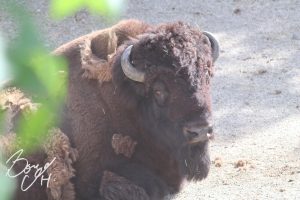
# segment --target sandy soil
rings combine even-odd
[[[158,0],[131,0],[121,18],[136,18],[151,23],[159,23],[169,21],[180,20],[188,22],[202,29],[213,32],[220,41],[221,45],[221,55],[216,65],[216,70],[213,85],[213,99],[215,126],[217,134],[216,140],[211,143],[211,157],[214,162],[209,176],[205,181],[186,184],[180,194],[175,197],[167,198],[173,200],[194,199],[192,200],[208,199],[300,199],[300,19],[300,0],[229,0],[225,1],[217,0],[191,0],[187,1],[175,0],[162,1]],[[48,6],[45,0],[25,0],[20,2],[27,6],[38,21],[39,27],[44,34],[46,44],[50,49],[81,35],[108,26],[101,18],[90,16],[85,10],[60,22],[51,21],[47,13]],[[0,29],[7,38],[12,39],[16,29],[11,21],[4,14],[0,13]]]

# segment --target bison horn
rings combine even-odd
[[[144,82],[145,78],[145,73],[137,69],[131,64],[130,60],[130,56],[131,50],[133,46],[134,45],[129,45],[124,51],[121,57],[121,66],[123,71],[126,76],[132,80],[139,82]]]
[[[205,31],[204,30],[203,34],[208,37],[211,44],[212,50],[212,55],[214,63],[218,58],[219,56],[219,44],[218,40],[214,37],[212,33]]]

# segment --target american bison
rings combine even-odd
[[[63,133],[67,135],[71,146],[77,150],[78,156],[73,166],[75,170],[75,175],[70,181],[74,187],[76,199],[85,200],[99,199],[108,200],[158,200],[169,194],[174,194],[180,190],[181,183],[185,180],[202,180],[208,175],[210,164],[208,149],[209,140],[213,135],[211,109],[210,82],[213,72],[213,66],[219,54],[219,47],[217,41],[210,33],[201,31],[182,22],[166,23],[159,25],[149,25],[136,20],[125,20],[110,28],[98,31],[81,37],[56,49],[53,54],[64,56],[69,63],[68,92],[64,109],[61,113],[61,123],[59,127]],[[63,192],[58,199],[68,195]]]

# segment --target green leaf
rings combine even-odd
[[[37,96],[40,100],[41,106],[36,112],[28,113],[25,118],[21,118],[18,126],[16,132],[19,138],[20,146],[28,153],[35,150],[39,145],[48,132],[49,128],[54,126],[58,120],[57,113],[59,113],[66,89],[66,79],[67,75],[66,66],[64,59],[52,56],[43,46],[40,36],[36,30],[32,19],[26,10],[13,1],[4,1],[0,0],[0,10],[8,13],[14,18],[19,31],[17,36],[14,41],[8,45],[9,47],[6,52],[0,52],[0,62],[1,67],[6,65],[9,60],[10,66],[10,70],[14,79],[14,83],[26,93],[31,92]],[[14,188],[14,182],[3,174],[3,167],[0,163],[0,200],[6,200],[10,198]],[[0,127],[3,120],[3,114],[0,109]],[[0,51],[3,43],[0,40]],[[1,73],[6,72],[0,67]],[[79,0],[72,0],[73,3]]]
[[[10,76],[9,69],[9,62],[6,56],[5,51],[5,46],[3,38],[2,38],[0,34],[0,90],[5,82],[9,80],[11,75]]]
[[[98,12],[104,15],[106,15],[110,14],[111,10],[107,1],[103,0],[90,0],[86,2],[86,5],[90,11],[96,13]]]
[[[53,126],[55,119],[52,111],[51,108],[46,105],[41,105],[43,106],[36,111],[37,112],[31,113],[30,113],[28,117],[26,119],[22,119],[19,126],[17,131],[17,135],[20,135],[20,147],[24,149],[26,153],[29,153],[38,147],[41,143],[41,142],[47,134],[49,128]]]
[[[52,0],[50,6],[50,10],[53,17],[59,19],[63,18],[63,17],[71,15],[78,10],[84,6],[85,2],[85,0]]]
[[[113,17],[118,15],[121,11],[124,4],[124,0],[52,0],[51,3],[50,10],[53,17],[57,19],[61,19],[64,17],[69,16],[73,14],[83,8],[86,8],[91,12],[95,14],[100,14],[106,16]]]
[[[44,48],[30,16],[22,7],[18,7],[17,4],[9,4],[3,3],[9,7],[4,11],[9,11],[9,14],[12,14],[16,21],[19,27],[19,32],[17,37],[14,42],[10,44],[7,53],[10,63],[15,85],[27,94],[29,93],[33,95],[35,103],[37,101],[43,105],[35,112],[28,115],[26,119],[22,119],[17,128],[17,133],[25,149],[32,149],[37,146],[50,127],[55,125],[57,117],[55,117],[59,111],[62,101],[64,98],[66,90],[66,79],[67,75],[66,66],[64,59],[53,56]]]
[[[49,54],[37,51],[38,52],[33,52],[33,56],[30,61],[30,66],[31,68],[34,72],[36,76],[40,81],[40,84],[44,87],[47,92],[46,97],[52,101],[50,102],[54,102],[61,101],[66,91],[66,76],[65,76],[67,71],[66,67],[66,63],[64,59],[58,57],[50,56],[49,55]]]
[[[7,200],[11,199],[12,194],[15,189],[15,185],[16,185],[15,179],[10,178],[6,176],[6,172],[7,170],[4,166],[0,164],[0,197],[1,200]]]

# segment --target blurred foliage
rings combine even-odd
[[[9,44],[7,51],[7,55],[10,65],[10,69],[13,79],[13,84],[26,93],[32,94],[33,100],[41,104],[40,108],[35,112],[29,114],[29,116],[21,121],[17,129],[17,133],[20,137],[21,145],[26,151],[28,153],[32,150],[39,144],[38,141],[46,134],[48,129],[55,124],[57,117],[54,117],[54,113],[58,113],[60,106],[65,94],[66,88],[63,73],[61,72],[66,72],[66,64],[62,58],[51,56],[50,52],[45,49],[39,34],[36,30],[33,21],[26,10],[16,4],[12,4],[11,2],[5,4],[5,11],[9,13],[12,16],[16,23],[18,28],[18,34],[14,41]]]
[[[72,14],[81,9],[84,8],[88,9],[91,13],[100,13],[105,16],[113,17],[118,15],[123,7],[124,0],[52,0],[50,10],[51,8],[51,13],[54,18],[60,19],[67,16]]]
[[[44,48],[41,37],[36,30],[32,19],[24,9],[15,5],[10,5],[8,8],[9,13],[13,16],[19,28],[18,36],[9,46],[7,53],[9,58],[11,71],[14,79],[15,84],[24,89],[35,94],[40,97],[52,97],[57,96],[61,97],[64,93],[65,89],[59,89],[63,82],[62,78],[58,76],[59,72],[66,69],[64,60],[50,55],[50,53]]]
[[[5,175],[6,171],[5,167],[4,166],[0,164],[0,199],[2,200],[6,200],[10,199],[11,196],[15,188],[16,184],[16,180],[10,178]]]
[[[8,60],[6,56],[5,55],[5,44],[3,39],[0,34],[0,90],[1,88],[1,87],[6,80],[7,82],[7,80],[9,76],[8,67],[7,68],[8,64]]]
[[[17,134],[20,138],[22,147],[29,152],[34,150],[39,144],[44,137],[50,127],[54,126],[59,119],[58,116],[61,109],[61,104],[65,97],[66,90],[67,64],[64,59],[51,55],[49,51],[44,48],[43,41],[35,27],[36,27],[28,11],[15,1],[11,0],[10,1],[0,0],[0,11],[9,14],[14,20],[18,28],[18,33],[13,42],[9,43],[4,52],[4,42],[0,39],[0,90],[2,82],[13,77],[13,85],[19,88],[32,97],[34,102],[38,102],[41,105],[36,112],[30,113],[26,120],[22,120],[17,128]],[[58,19],[71,15],[84,7],[94,14],[95,12],[105,16],[112,17],[117,16],[123,6],[124,0],[52,0],[50,6],[52,16]],[[0,200],[4,200],[9,199],[15,187],[15,181],[5,176],[5,170],[0,161]],[[0,108],[0,127],[3,121],[3,112]]]

